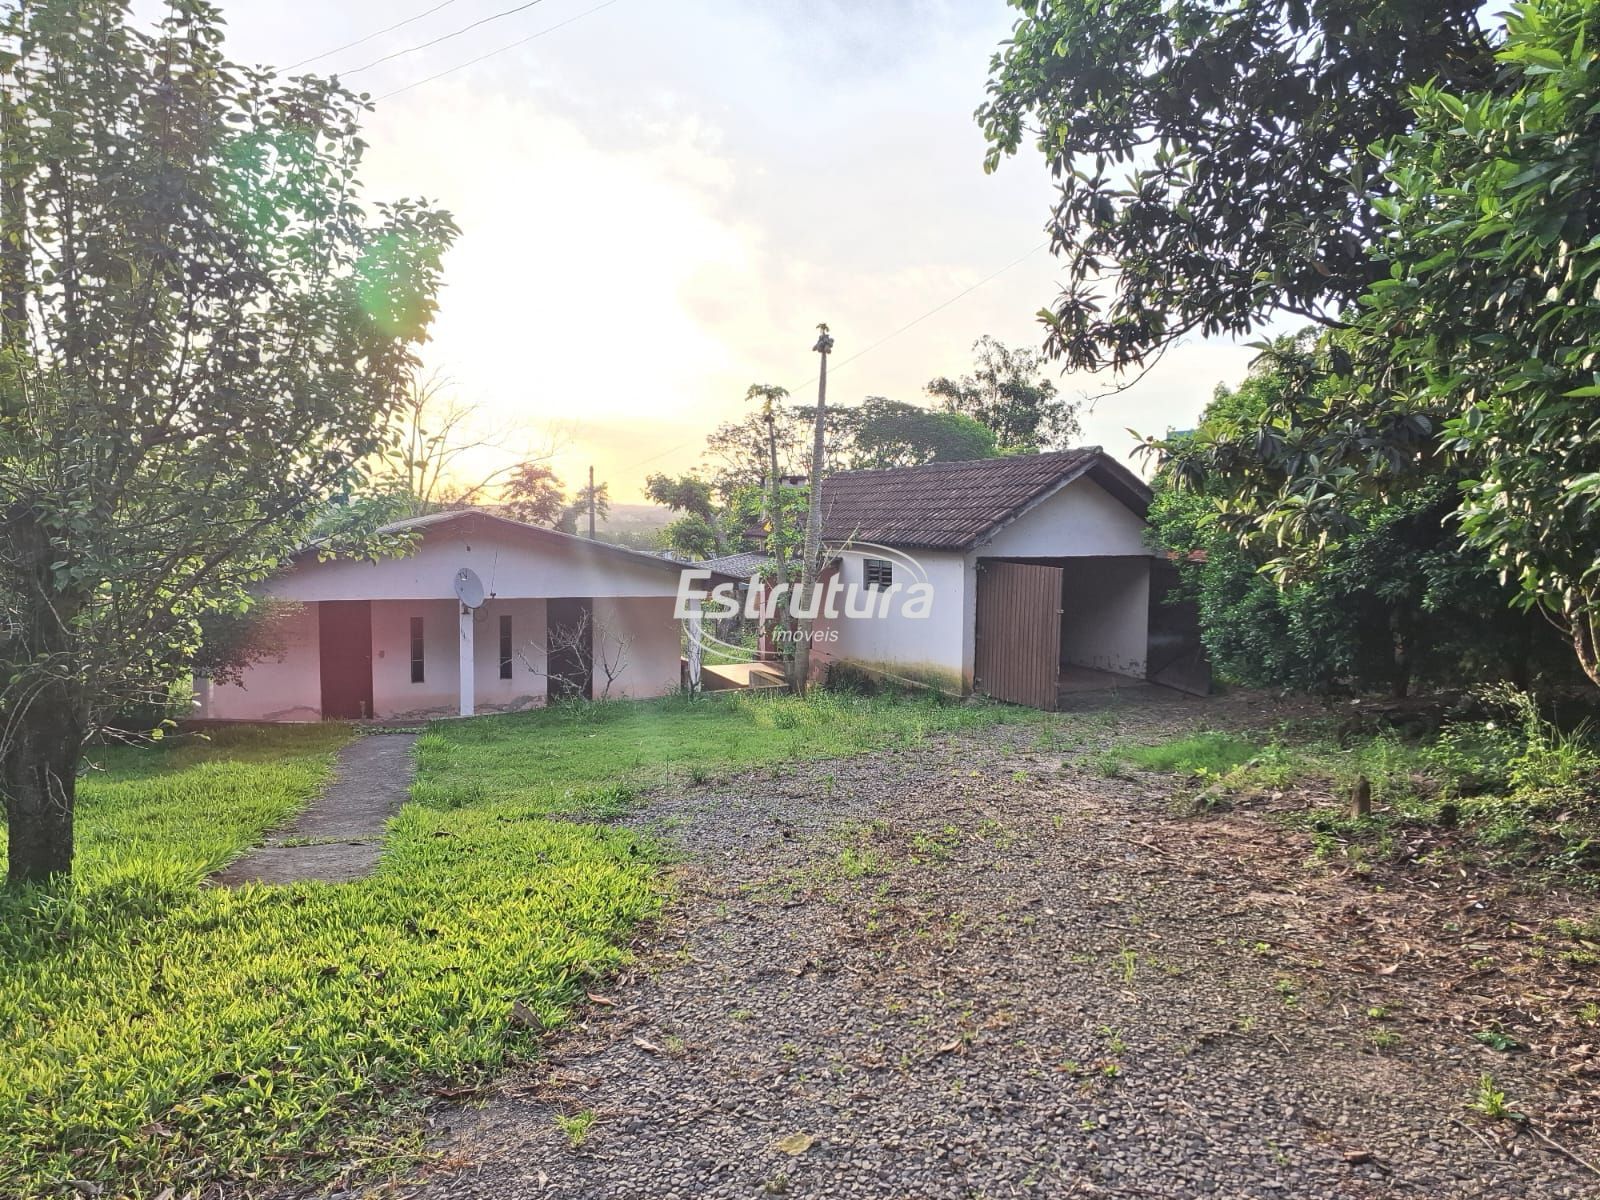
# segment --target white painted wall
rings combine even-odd
[[[281,643],[282,655],[255,663],[245,672],[243,685],[199,682],[195,715],[207,719],[275,721],[310,721],[320,719],[321,688],[320,673],[319,614],[315,603],[290,608],[275,619],[278,625],[274,635]]]
[[[453,600],[423,601],[376,601],[371,604],[372,628],[373,715],[382,718],[421,718],[454,714],[458,703],[458,604]],[[410,619],[416,615],[423,619],[424,682],[412,684],[410,673]]]
[[[927,620],[908,620],[895,607],[887,619],[821,621],[818,628],[824,638],[813,651],[821,662],[849,661],[914,678],[929,675],[959,678],[961,692],[971,691],[974,663],[977,565],[982,558],[1082,559],[1065,565],[1063,661],[1142,677],[1147,653],[1149,566],[1144,520],[1089,478],[1080,478],[1038,504],[968,553],[906,551],[922,565],[936,592],[933,613]],[[861,584],[866,552],[846,550],[840,557],[844,582]]]
[[[919,577],[904,558],[913,558],[932,589],[932,602],[927,618],[905,617],[906,597],[903,591],[891,597],[887,617],[855,618],[843,616],[844,598],[839,599],[840,618],[817,621],[822,640],[814,643],[813,658],[821,663],[847,661],[964,691],[970,687],[972,671],[972,598],[975,585],[971,563],[959,552],[898,552],[894,560],[894,581],[908,586]],[[839,557],[840,582],[862,595],[882,596],[881,592],[864,594],[864,559],[887,555],[847,549]]]
[[[421,719],[456,715],[459,707],[460,643],[459,606],[452,601],[375,601],[372,606],[374,711],[382,719]],[[499,599],[487,602],[475,612],[473,642],[475,708],[478,713],[513,711],[544,705],[547,685],[544,674],[545,602],[541,599]],[[424,682],[410,682],[410,619],[418,615],[423,618]],[[499,675],[499,620],[502,614],[512,616],[513,652],[512,679],[502,680]]]
[[[1095,558],[1063,563],[1062,663],[1088,667],[1142,679],[1146,672],[1150,591],[1150,558],[1124,558]]]
[[[974,550],[982,557],[1041,558],[1101,555],[1124,556],[1146,556],[1151,552],[1144,539],[1145,521],[1089,478],[1080,478],[1039,503]]]

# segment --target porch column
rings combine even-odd
[[[475,707],[474,652],[474,610],[464,605],[459,605],[460,645],[459,676],[459,715],[465,717],[474,715]]]

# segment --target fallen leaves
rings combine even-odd
[[[795,1132],[778,1139],[773,1144],[773,1149],[791,1156],[798,1156],[810,1150],[816,1141],[814,1136],[804,1132]]]

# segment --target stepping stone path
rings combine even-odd
[[[348,882],[367,876],[379,860],[386,822],[408,798],[414,767],[411,753],[416,734],[376,732],[359,736],[340,751],[331,784],[290,825],[274,834],[264,845],[252,850],[217,875],[216,883],[234,888],[248,883],[286,884],[304,881]]]

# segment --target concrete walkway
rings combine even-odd
[[[214,877],[218,885],[234,887],[249,883],[285,884],[303,881],[348,882],[368,875],[380,857],[386,821],[408,798],[414,765],[411,755],[415,734],[373,733],[359,736],[340,751],[331,784],[289,826],[274,833],[265,844],[249,852]]]

